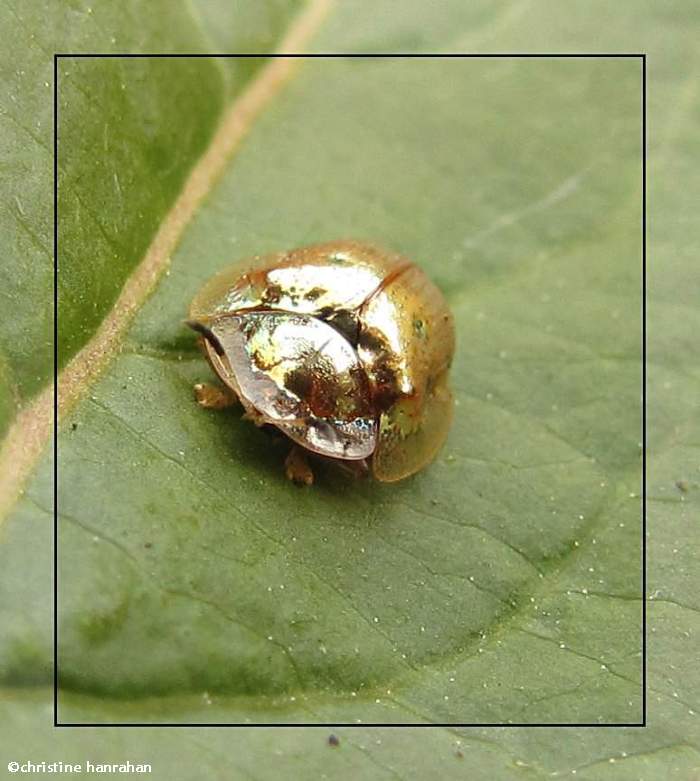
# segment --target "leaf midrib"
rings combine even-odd
[[[73,407],[116,355],[122,339],[135,315],[155,288],[170,263],[171,254],[201,203],[211,191],[258,116],[281,90],[302,60],[273,57],[251,80],[223,113],[221,121],[207,148],[193,167],[180,193],[158,228],[144,257],[126,280],[119,296],[94,335],[71,360],[58,377],[58,410],[60,417]],[[54,387],[52,383],[17,415],[10,426],[0,449],[0,526],[9,515],[52,433]],[[295,18],[279,45],[277,53],[295,53],[304,49],[320,26],[330,8],[331,0],[311,0],[306,9]]]

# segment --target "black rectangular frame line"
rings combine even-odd
[[[53,355],[54,394],[53,449],[53,719],[54,728],[101,727],[141,728],[165,727],[186,728],[240,727],[323,728],[337,727],[454,728],[643,728],[647,726],[647,542],[646,538],[647,496],[647,400],[646,393],[647,371],[647,276],[647,53],[482,53],[373,53],[369,54],[335,53],[174,54],[154,53],[54,53],[53,70],[53,248],[54,252],[53,323],[54,344]],[[598,723],[539,722],[529,723],[487,722],[465,723],[417,723],[405,722],[319,723],[289,722],[230,723],[204,722],[186,723],[58,722],[58,715],[58,437],[58,160],[58,108],[58,63],[61,58],[224,58],[380,59],[385,58],[410,59],[483,59],[494,58],[535,59],[639,59],[641,64],[642,208],[642,305],[641,309],[642,381],[642,568],[641,586],[642,628],[642,722]]]

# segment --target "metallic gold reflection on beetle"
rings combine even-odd
[[[190,320],[200,331],[213,337],[202,339],[202,346],[216,374],[232,390],[255,422],[275,425],[297,444],[317,454],[344,461],[365,460],[377,479],[389,482],[409,476],[431,461],[447,436],[453,404],[447,377],[454,350],[453,318],[440,291],[417,266],[401,256],[364,243],[345,240],[249,259],[215,276],[199,291],[190,308]]]

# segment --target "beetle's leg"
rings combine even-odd
[[[212,409],[224,409],[236,404],[238,400],[234,392],[228,388],[213,385],[206,383],[199,383],[194,386],[194,392],[197,403],[203,408]]]
[[[310,486],[314,480],[314,475],[308,463],[306,451],[297,445],[293,445],[285,460],[285,473],[287,478],[299,485],[305,485]]]
[[[248,420],[254,423],[256,426],[261,427],[267,424],[268,422],[263,416],[254,409],[251,408],[246,410],[242,416],[243,420]]]
[[[360,460],[335,460],[340,469],[356,479],[365,478],[369,476],[369,466],[366,459]]]

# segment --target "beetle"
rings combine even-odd
[[[248,259],[213,276],[194,297],[186,323],[200,334],[199,343],[224,389],[205,384],[194,386],[199,405],[219,409],[240,400],[246,416],[258,425],[272,424],[294,442],[284,466],[289,479],[311,485],[314,477],[306,459],[307,451],[334,459],[356,474],[371,472],[378,481],[395,482],[413,474],[432,461],[448,435],[454,403],[447,379],[455,348],[453,317],[441,292],[416,265],[400,255],[360,241],[336,241]]]

